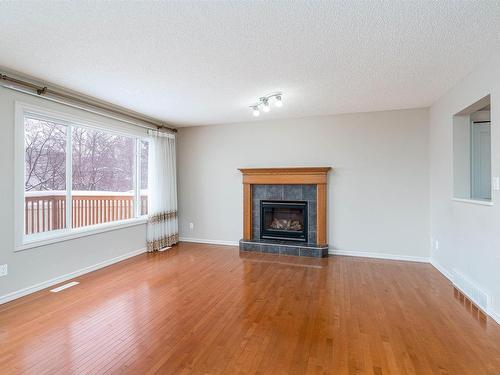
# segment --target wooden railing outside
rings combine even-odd
[[[130,195],[105,195],[101,196],[89,195],[74,195],[72,198],[72,227],[75,228],[133,218],[134,213],[134,197]],[[25,235],[66,228],[66,197],[63,195],[49,195],[45,196],[25,196]],[[141,215],[147,214],[147,196],[141,196],[141,203],[140,207]]]

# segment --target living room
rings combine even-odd
[[[500,3],[488,1],[393,1],[379,2],[344,1],[278,2],[189,1],[185,2],[4,2],[0,4],[0,106],[1,132],[0,238],[0,373],[220,373],[301,374],[307,373],[370,374],[500,374],[499,194],[500,188],[500,140],[496,130],[500,84]]]

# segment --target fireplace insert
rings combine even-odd
[[[260,235],[261,239],[267,239],[290,240],[307,242],[308,237],[307,208],[307,201],[284,201],[260,200],[260,213],[261,227]]]

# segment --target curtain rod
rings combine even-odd
[[[150,126],[140,124],[135,122],[128,122],[134,125],[148,129],[154,128],[158,130],[165,130],[176,133],[177,129],[168,127],[164,125],[159,121],[139,114],[131,113],[127,110],[113,107],[113,106],[104,104],[92,99],[88,99],[53,89],[51,89],[46,86],[42,86],[26,81],[8,76],[4,74],[0,74],[0,79],[16,86],[24,87],[34,92],[27,92],[23,90],[18,90],[20,91],[54,101],[81,109],[89,111],[87,108],[75,105],[74,103],[67,102],[68,100],[118,115],[122,117],[133,119],[143,122]],[[89,110],[90,112],[97,113],[105,116],[107,114]],[[60,99],[49,98],[49,96],[53,96]],[[10,85],[5,87],[16,89]],[[124,120],[120,118],[112,117],[119,120]]]

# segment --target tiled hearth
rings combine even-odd
[[[241,251],[249,251],[285,255],[315,257],[328,257],[328,245],[318,246],[320,245],[305,243],[300,244],[296,242],[287,241],[265,240],[249,240],[251,241],[240,240],[239,245]]]
[[[328,244],[326,240],[326,198],[327,174],[330,168],[293,168],[239,169],[243,172],[244,194],[244,237],[240,242],[240,250],[285,255],[316,257],[323,257],[328,256]],[[268,201],[278,202],[279,205],[289,203],[299,203],[307,207],[307,214],[303,213],[304,224],[301,229],[307,233],[307,241],[304,233],[301,240],[290,240],[281,238],[267,237],[269,230],[269,221],[266,225],[264,232],[261,227],[261,202],[270,202]],[[299,223],[294,223],[300,227]]]

